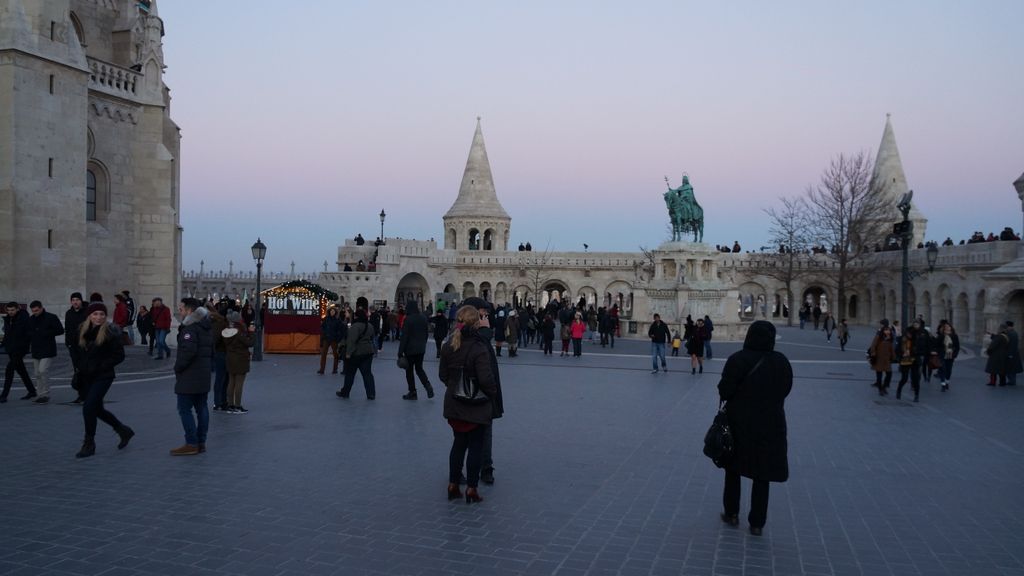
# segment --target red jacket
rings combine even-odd
[[[171,315],[170,310],[166,305],[158,307],[151,308],[151,315],[153,319],[154,330],[169,330],[171,326]]]
[[[116,325],[123,328],[129,324],[129,311],[127,306],[123,301],[118,301],[115,306],[115,312],[114,310],[113,320]]]
[[[586,329],[586,324],[581,321],[574,321],[570,326],[572,338],[580,339],[584,336]]]

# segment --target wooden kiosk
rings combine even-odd
[[[294,280],[263,291],[261,295],[266,303],[266,308],[263,319],[265,353],[319,354],[320,349],[321,322],[331,304],[338,299],[338,295],[316,284],[303,280]]]

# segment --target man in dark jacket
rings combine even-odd
[[[651,341],[652,374],[658,373],[658,361],[660,357],[661,369],[668,373],[667,368],[665,354],[665,348],[666,344],[671,338],[670,328],[662,321],[659,314],[654,314],[652,323],[649,329],[648,334]]]
[[[208,312],[195,298],[183,298],[177,308],[181,322],[177,337],[178,349],[174,366],[175,380],[174,390],[177,396],[177,404],[185,434],[185,445],[170,451],[171,455],[193,455],[204,452],[209,422],[209,412],[207,402],[211,384],[210,380],[213,344],[213,337]]]
[[[331,306],[321,323],[320,348],[320,362],[317,374],[323,375],[325,371],[328,351],[330,350],[333,355],[333,363],[332,374],[337,374],[339,365],[340,343],[342,343],[344,322],[339,316],[339,308]]]
[[[88,319],[88,312],[83,303],[82,293],[75,292],[70,295],[70,308],[66,311],[64,320],[65,334],[65,345],[68,349],[73,368],[73,372],[71,385],[74,390],[78,391],[78,373],[81,367],[81,351],[79,338],[81,325]],[[80,392],[73,403],[79,404],[83,401]]]
[[[1007,327],[1006,334],[1008,340],[1007,355],[1007,384],[1015,387],[1017,374],[1024,372],[1024,366],[1021,361],[1019,336],[1014,327],[1014,322],[1008,320],[1004,322]]]
[[[49,369],[53,359],[57,354],[56,337],[65,333],[64,328],[57,316],[46,311],[39,300],[30,303],[30,311],[29,326],[31,342],[31,355],[33,360],[38,397],[34,401],[38,404],[46,404],[49,400]]]
[[[130,295],[130,291],[126,289],[121,292],[128,312],[128,321],[125,327],[126,331],[133,343],[135,342],[135,333],[134,329],[137,317],[137,309],[135,301]]]
[[[481,469],[481,480],[487,484],[494,484],[494,470],[492,452],[492,423],[484,426],[484,434]],[[476,297],[471,297],[464,300],[463,305],[472,305],[480,311],[481,319],[478,331],[481,337],[488,342],[493,338],[493,332],[489,320],[490,315],[494,312],[492,306],[482,298]],[[491,398],[492,414],[492,420],[503,416],[503,401],[499,369],[494,350],[492,346],[487,346],[488,352],[490,356],[492,371],[497,389],[497,393]]]
[[[210,302],[206,305],[207,315],[211,325],[211,333],[213,348],[211,360],[214,377],[213,385],[214,399],[214,412],[228,413],[227,385],[228,381],[227,363],[227,352],[222,333],[229,325],[225,315],[227,311],[227,305],[222,303],[215,306]]]
[[[722,520],[733,526],[739,525],[740,476],[753,479],[751,507],[748,517],[751,534],[760,535],[766,522],[769,491],[769,482],[784,482],[788,479],[787,430],[784,403],[792,387],[792,369],[787,357],[774,350],[776,331],[771,323],[763,320],[752,323],[748,330],[742,350],[731,355],[724,366],[718,389],[734,436],[735,453],[726,465]]]
[[[5,403],[13,383],[13,379],[15,372],[20,376],[27,390],[27,394],[21,398],[23,400],[37,398],[37,393],[24,362],[24,357],[29,353],[31,342],[28,313],[21,309],[20,305],[13,301],[6,304],[6,315],[4,319],[4,346],[8,355],[8,362],[6,366],[4,383],[2,393],[0,393],[0,403]]]
[[[425,389],[428,398],[434,398],[434,391],[423,368],[423,363],[428,335],[428,319],[419,311],[418,304],[415,300],[409,300],[406,306],[407,315],[402,328],[399,344],[398,357],[407,359],[406,368],[406,378],[409,392],[401,398],[408,400],[417,400],[414,372],[419,378],[420,382]]]

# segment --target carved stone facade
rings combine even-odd
[[[110,300],[114,292],[129,288],[138,302],[147,303],[154,295],[173,300],[180,292],[179,162],[179,131],[169,114],[170,94],[163,81],[162,24],[154,1],[126,0],[7,0],[0,4],[0,298],[23,301],[38,299],[54,312],[66,307],[70,291],[101,292]]]

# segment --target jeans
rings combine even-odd
[[[405,372],[409,393],[415,394],[416,390],[414,373],[418,376],[421,383],[425,389],[430,389],[430,385],[428,377],[423,367],[424,354],[419,354],[415,355],[405,355],[408,362]]]
[[[35,377],[35,383],[37,387],[37,392],[40,397],[49,397],[49,385],[48,381],[49,377],[48,372],[53,359],[54,358],[33,358]]]
[[[359,356],[352,356],[346,361],[345,366],[344,385],[341,392],[343,396],[348,396],[354,383],[356,371],[361,373],[366,394],[368,399],[375,399],[375,381],[372,372],[372,368],[373,354]]]
[[[705,356],[706,359],[712,359],[712,349],[710,343],[710,339],[706,340],[705,340],[704,344]]]
[[[135,332],[133,324],[127,324],[123,329],[125,333],[127,333],[133,345],[135,342]]]
[[[572,338],[573,352],[574,356],[579,357],[582,353],[582,338]]]
[[[947,382],[951,380],[951,376],[954,360],[952,359],[943,359],[943,362],[940,374],[940,378],[942,382]]]
[[[454,436],[449,458],[449,482],[457,485],[460,480],[463,462],[466,461],[466,478],[468,487],[478,487],[481,468],[482,451],[485,431],[488,427],[483,425],[479,425],[469,432],[461,432],[453,431]]]
[[[170,357],[171,353],[170,349],[166,343],[166,339],[170,330],[164,329],[157,329],[155,333],[155,343],[156,341],[155,349],[158,357]]]
[[[651,345],[652,369],[657,371],[658,367],[658,361],[660,357],[661,367],[666,368],[665,351],[665,343],[652,342]]]
[[[332,374],[338,372],[339,358],[339,343],[336,341],[322,340],[320,347],[320,363],[318,373],[323,374],[325,371],[328,349],[332,352],[333,358],[333,363]]]
[[[765,481],[753,480],[751,495],[751,508],[747,518],[751,527],[763,528],[766,522],[769,493],[769,482]],[[725,476],[725,484],[723,494],[723,506],[725,515],[738,515],[740,506],[741,478],[739,474],[727,470]]]
[[[112,384],[114,377],[111,376],[84,383],[81,392],[83,403],[82,407],[85,432],[85,437],[90,440],[96,435],[97,419],[101,420],[109,425],[116,431],[124,425],[111,413],[105,409],[103,402],[105,396]]]
[[[24,362],[24,355],[20,355],[10,354],[5,370],[5,376],[3,390],[0,397],[7,398],[13,383],[14,374],[17,373],[21,378],[25,387],[29,394],[36,394],[36,390]]]
[[[177,406],[185,434],[185,443],[193,446],[206,443],[209,422],[208,393],[200,394],[177,394]],[[193,409],[196,413],[193,418]]]
[[[226,352],[213,351],[213,357],[212,368],[215,374],[214,385],[214,405],[217,407],[225,407],[228,405],[227,394],[227,387],[228,377],[226,363]]]
[[[921,377],[919,365],[900,365],[900,372],[901,376],[897,388],[897,395],[899,396],[904,385],[906,384],[909,376],[911,387],[916,396],[919,394]]]

